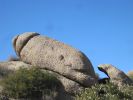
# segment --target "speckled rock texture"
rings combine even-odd
[[[88,58],[80,51],[77,50],[73,48],[72,47],[58,41],[44,36],[42,36],[37,33],[32,32],[28,32],[17,36],[13,39],[13,45],[16,52],[16,53],[22,61],[32,65],[35,66],[39,67],[39,68],[48,70],[58,74],[59,75],[65,78],[60,78],[63,84],[66,85],[66,89],[68,90],[70,88],[75,86],[88,87],[95,84],[97,81],[95,73],[92,65]],[[66,81],[69,80],[71,81]],[[71,85],[68,85],[69,84]]]
[[[111,82],[112,82],[118,85],[119,86],[121,86],[125,84],[132,85],[133,85],[133,81],[122,71],[113,66],[114,65],[108,64],[100,64],[99,66],[98,64],[98,69],[103,72],[110,78]]]

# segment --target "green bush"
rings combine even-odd
[[[83,91],[78,95],[76,97],[77,99],[75,100],[133,100],[133,86],[124,86],[120,88],[117,86],[111,83],[106,83],[108,84],[95,84],[97,85],[90,87],[92,88],[88,88]]]
[[[47,72],[42,71],[37,68],[27,69],[22,68],[22,69],[19,70],[13,73],[8,75],[5,79],[2,80],[3,91],[8,97],[13,98],[27,98],[42,97],[43,95],[52,93],[52,91],[56,91],[57,87],[61,86],[60,85],[60,82],[57,80],[55,76]]]

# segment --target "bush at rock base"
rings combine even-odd
[[[83,91],[78,95],[77,95],[76,99],[77,98],[76,100],[133,100],[133,86],[128,86],[126,85],[122,87],[121,88],[111,83],[106,83],[108,84],[95,84],[97,85],[90,87],[92,88],[88,88]]]
[[[60,84],[61,83],[57,80],[55,76],[47,72],[42,71],[37,68],[33,68],[28,70],[28,69],[21,68],[21,69],[15,72],[16,73],[9,74],[6,78],[2,80],[1,84],[3,88],[3,93],[10,98],[32,98],[41,97],[47,95],[52,95],[53,91],[56,91],[57,88]]]

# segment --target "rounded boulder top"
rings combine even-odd
[[[19,56],[21,51],[24,46],[28,41],[29,39],[34,37],[35,36],[39,35],[39,33],[33,32],[26,32],[20,35],[15,36],[12,41],[13,45],[14,48],[18,56]]]

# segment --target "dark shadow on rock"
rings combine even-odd
[[[98,82],[100,84],[105,84],[109,83],[110,79],[111,78],[101,78],[103,79],[99,79]]]

